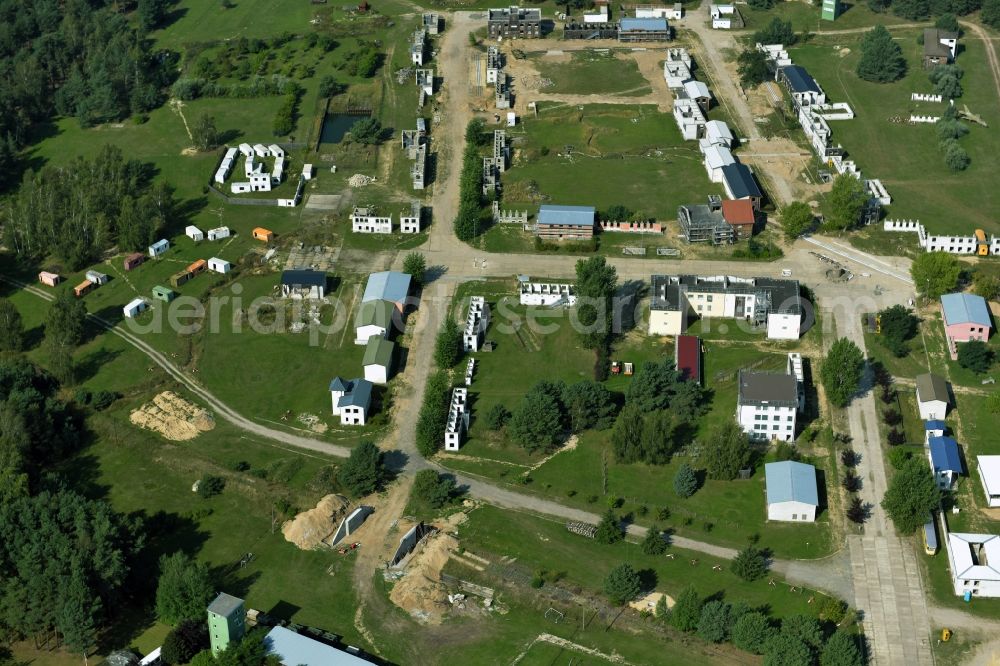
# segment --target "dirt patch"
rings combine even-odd
[[[441,623],[448,608],[447,591],[440,578],[441,572],[453,551],[457,549],[458,543],[455,537],[440,531],[426,537],[423,543],[412,557],[404,575],[394,586],[390,594],[391,601],[422,623],[437,625]]]
[[[282,526],[282,532],[286,540],[304,550],[311,550],[318,546],[335,531],[344,516],[349,505],[345,497],[334,494],[330,494],[323,497],[314,508],[297,514],[294,519],[285,522]]]
[[[637,599],[629,603],[630,607],[638,611],[655,612],[655,609],[661,597],[665,597],[668,610],[675,605],[675,600],[671,597],[663,593],[653,592],[639,599]]]
[[[195,148],[191,147],[187,147],[182,150],[181,153],[182,156],[193,156],[197,155],[199,151]]]
[[[131,423],[139,427],[156,432],[166,439],[173,441],[184,441],[193,439],[203,432],[211,431],[215,426],[214,420],[208,412],[170,391],[165,391],[154,397],[152,401],[131,412],[130,417]]]

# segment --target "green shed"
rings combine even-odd
[[[174,299],[177,294],[171,289],[161,285],[153,286],[152,293],[153,297],[157,299],[168,303]]]

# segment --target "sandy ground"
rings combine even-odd
[[[173,441],[186,441],[194,438],[203,432],[211,431],[215,426],[214,420],[208,412],[170,391],[166,391],[155,396],[152,401],[130,413],[130,422],[139,427],[156,432],[166,439]]]
[[[314,549],[335,531],[344,516],[349,505],[345,497],[334,494],[330,494],[323,497],[314,508],[297,514],[294,519],[285,522],[282,526],[282,532],[286,540],[304,550]]]
[[[436,625],[441,623],[449,607],[447,599],[447,590],[440,580],[440,575],[451,554],[458,546],[457,538],[440,531],[425,538],[411,558],[404,576],[394,585],[390,594],[391,601],[419,621],[428,624]]]
[[[638,611],[655,612],[656,605],[658,604],[661,597],[665,597],[668,609],[673,607],[675,603],[674,599],[665,593],[653,592],[643,597],[635,600],[629,603],[630,607]]]

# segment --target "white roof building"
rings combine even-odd
[[[981,455],[977,457],[977,465],[981,482],[987,502],[988,507],[1000,507],[1000,455]]]
[[[987,534],[949,533],[947,545],[955,595],[964,595],[968,592],[971,596],[1000,597],[1000,536]]]
[[[704,162],[707,173],[712,182],[719,183],[723,181],[723,176],[722,169],[727,166],[736,163],[728,147],[716,145],[710,145],[705,149],[704,158]]]
[[[716,120],[708,120],[705,125],[705,137],[711,145],[725,146],[727,148],[731,148],[734,142],[734,137],[729,127],[724,121]]]
[[[684,90],[689,99],[700,99],[711,100],[711,94],[708,87],[704,82],[696,80],[690,80],[684,83]]]
[[[198,242],[204,240],[204,234],[197,226],[190,225],[185,228],[185,235],[193,240],[193,241]]]

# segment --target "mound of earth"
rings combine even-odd
[[[130,421],[136,426],[156,432],[168,440],[177,441],[185,441],[197,437],[200,433],[212,430],[215,425],[214,419],[207,411],[170,391],[165,391],[154,397],[152,401],[131,412]]]
[[[447,591],[440,578],[441,573],[451,554],[458,546],[458,541],[453,537],[443,532],[437,532],[426,537],[409,563],[403,577],[396,582],[390,594],[391,601],[419,621],[429,624],[440,624],[448,608]]]
[[[287,541],[304,550],[314,549],[335,531],[346,513],[349,504],[343,496],[331,494],[323,497],[314,508],[300,513],[282,525],[282,532]]]

